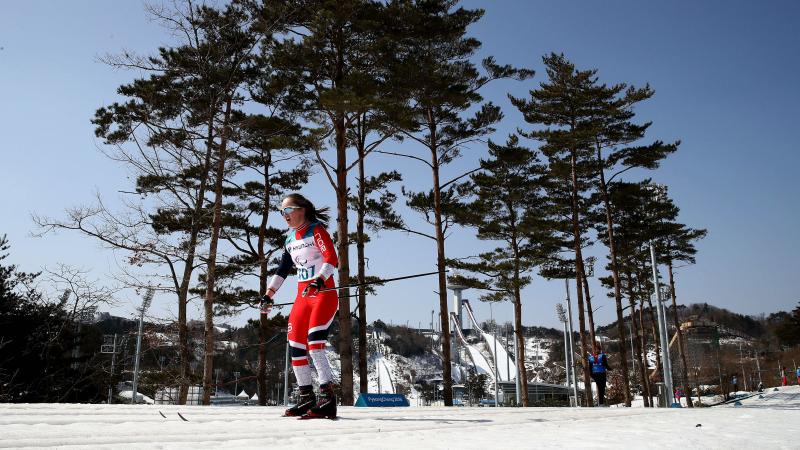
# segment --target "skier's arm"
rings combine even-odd
[[[268,285],[267,296],[271,298],[281,286],[290,273],[293,263],[290,254],[284,249],[281,259],[281,261],[275,274],[271,279]]]
[[[602,358],[603,365],[607,371],[610,370],[611,370],[611,368],[608,363],[608,359],[606,355],[603,355],[603,360]]]
[[[319,276],[324,280],[326,280],[332,276],[338,266],[338,259],[333,242],[327,230],[323,226],[319,225],[315,227],[314,234],[314,241],[316,245],[323,257],[323,263],[320,269]]]

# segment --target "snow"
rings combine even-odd
[[[393,383],[391,374],[392,370],[390,367],[390,363],[387,363],[387,359],[380,357],[377,361],[378,372],[379,382],[380,389],[375,392],[382,393],[395,393],[394,383]]]
[[[502,343],[493,336],[483,331],[480,327],[476,319],[469,303],[465,301],[465,309],[472,324],[477,332],[481,334],[492,358],[497,363],[497,372],[499,381],[510,381],[516,379],[517,370],[516,365],[512,360]],[[488,373],[494,373],[493,369],[489,369]],[[476,360],[476,365],[480,364]]]
[[[663,408],[448,408],[441,407],[369,408],[339,407],[340,421],[303,421],[281,417],[282,407],[230,406],[226,407],[62,404],[0,404],[0,448],[186,448],[413,448],[437,449],[454,448],[497,448],[500,442],[503,448],[570,448],[577,447],[612,448],[797,448],[800,424],[797,419],[800,408],[800,386],[790,386],[742,400],[742,406],[727,405],[710,408],[679,409]],[[188,421],[182,421],[176,412],[181,413]]]
[[[495,337],[483,331],[483,336],[491,353],[494,360],[497,361],[498,377],[500,381],[510,381],[516,379],[517,369],[512,357],[508,353],[505,348],[499,340],[495,343]],[[494,353],[495,347],[497,350],[497,354]]]
[[[141,393],[137,392],[136,397],[141,400],[148,404],[154,404],[155,402],[153,399]],[[120,391],[117,395],[124,399],[130,400],[132,397],[132,390],[126,390],[124,391]]]
[[[466,347],[471,356],[471,360],[474,361],[477,373],[480,374],[487,374],[492,381],[494,378],[494,372],[490,364],[484,356],[476,346],[472,345],[467,345]]]

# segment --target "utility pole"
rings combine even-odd
[[[490,307],[490,321],[494,328],[493,330],[494,342],[494,373],[495,407],[499,407],[498,400],[498,375],[497,352],[497,325],[493,319],[493,305],[490,301],[489,305]]]
[[[760,367],[758,351],[756,349],[755,353],[755,357],[757,369],[758,376],[759,382],[759,386],[763,385]]]
[[[142,306],[139,310],[140,314],[138,328],[137,342],[136,351],[134,373],[133,380],[131,404],[136,404],[137,391],[138,387],[138,379],[141,351],[141,345],[143,330],[143,322],[144,314],[151,304],[154,293],[154,289],[149,287],[143,298]]]
[[[568,320],[562,304],[558,303],[556,306],[556,311],[560,321],[563,323],[564,330],[565,352],[565,360],[566,380],[565,384],[569,393],[570,387],[570,376],[574,369],[570,367],[571,352],[568,328]],[[570,401],[570,406],[573,406],[572,401]],[[577,406],[577,398],[575,403]]]
[[[524,365],[521,369],[520,367],[517,368],[518,372],[517,373],[515,386],[516,388],[516,400],[517,406],[522,406],[521,401],[521,390],[523,387],[521,386],[521,378],[519,375],[519,370],[525,370]],[[516,338],[517,334],[516,321],[513,321],[514,327],[514,344],[515,354],[514,360],[515,362],[519,360],[518,356],[520,351],[519,346],[518,339]],[[527,385],[524,388],[527,389]]]
[[[742,377],[744,381],[744,385],[745,391],[748,391],[748,388],[746,374],[743,362],[743,361],[742,345],[740,341],[739,345],[740,359],[740,364],[742,371]]]
[[[675,402],[671,369],[671,363],[669,351],[669,343],[664,308],[662,303],[660,285],[656,258],[655,249],[652,240],[649,244],[650,248],[653,279],[654,291],[655,291],[661,352],[663,375],[664,382],[667,393],[668,406]]]
[[[508,334],[508,325],[506,322],[506,326],[504,330],[505,337],[504,348],[506,354],[507,360],[506,364],[507,372],[507,380],[511,382],[510,373],[510,366],[511,362],[510,353],[508,347],[508,339],[509,341]]]
[[[112,339],[112,343],[110,352],[108,348],[108,344],[101,345],[101,353],[112,353],[110,376],[112,382],[109,383],[107,404],[111,404],[113,396],[113,380],[117,347],[117,334],[115,333]],[[107,342],[111,336],[109,335],[104,336],[104,341]]]
[[[235,386],[233,396],[234,394],[234,401],[237,397],[238,399],[238,381],[240,376],[240,372],[236,371],[238,372],[234,372],[233,374],[235,378]]]

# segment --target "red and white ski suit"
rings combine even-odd
[[[323,357],[330,326],[338,309],[338,296],[336,291],[319,292],[314,296],[302,296],[303,290],[316,278],[323,278],[325,288],[335,287],[333,276],[338,265],[338,260],[332,239],[322,224],[314,222],[294,230],[287,235],[281,262],[268,287],[276,292],[290,273],[292,266],[296,267],[298,279],[298,292],[289,317],[288,332],[291,359],[300,385],[307,384],[300,378],[307,378],[296,369],[308,365],[308,353],[320,349]],[[329,373],[322,373],[315,356],[315,365],[319,373],[321,383],[331,382]],[[327,367],[327,359],[322,363]],[[324,366],[325,372],[331,372]]]

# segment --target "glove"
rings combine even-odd
[[[324,287],[324,280],[320,277],[318,277],[313,279],[303,290],[301,295],[304,297],[308,296],[315,297],[320,290]]]
[[[269,296],[265,295],[261,297],[260,302],[260,310],[261,314],[266,315],[270,313],[274,303],[273,299]]]

